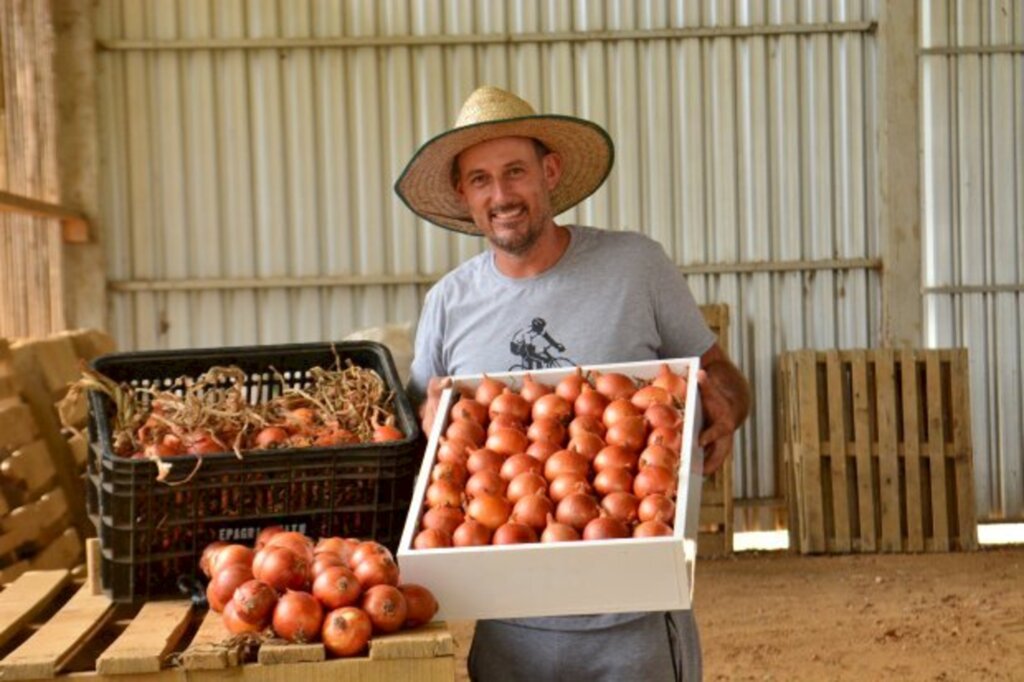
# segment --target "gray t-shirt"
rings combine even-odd
[[[440,280],[427,294],[417,330],[409,389],[414,401],[421,401],[430,377],[635,361],[703,355],[715,341],[683,277],[658,243],[640,233],[607,231],[583,226],[569,226],[570,244],[560,260],[545,272],[530,278],[508,278],[497,269],[492,250],[473,257]],[[517,624],[550,629],[598,629],[637,618],[643,614],[608,614],[599,616],[517,619]]]

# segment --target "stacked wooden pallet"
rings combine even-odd
[[[800,351],[782,354],[780,361],[783,445],[789,479],[790,535],[791,547],[803,553],[841,552],[970,550],[977,546],[974,500],[968,365],[966,350],[912,350],[875,349],[843,351]]]
[[[448,628],[442,622],[414,630],[373,638],[367,656],[326,661],[323,645],[259,644],[229,635],[218,613],[197,614],[189,601],[148,602],[139,608],[114,604],[100,589],[92,573],[83,584],[73,582],[67,570],[27,572],[0,593],[0,675],[4,680],[47,679],[74,672],[74,679],[123,679],[138,682],[157,682],[161,680],[215,680],[222,679],[283,681],[299,679],[309,682],[412,680],[427,682],[451,681],[454,677],[454,644]]]
[[[733,498],[733,470],[734,452],[712,476],[706,478],[702,488],[698,543],[698,556],[703,557],[711,557],[731,554],[733,550],[734,511]],[[728,353],[729,349],[729,307],[725,304],[708,304],[700,307],[706,323],[717,336],[719,345]]]

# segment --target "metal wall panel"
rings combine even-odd
[[[481,83],[509,87],[544,111],[585,116],[607,127],[617,144],[616,165],[604,188],[561,220],[647,232],[681,265],[878,258],[875,171],[874,33],[865,30],[753,36],[670,37],[548,42],[200,49],[118,49],[117,40],[146,39],[372,36],[447,36],[612,31],[874,21],[878,11],[871,1],[652,0],[620,1],[460,0],[178,1],[100,0],[96,24],[102,44],[100,86],[103,218],[107,226],[114,333],[123,349],[333,339],[365,326],[414,320],[430,276],[445,272],[483,248],[480,240],[446,232],[414,219],[390,188],[417,145],[450,126],[463,99]],[[729,303],[733,312],[730,346],[755,388],[756,410],[738,443],[735,493],[745,498],[779,495],[773,429],[775,357],[784,349],[871,346],[879,334],[878,272],[855,268],[689,275],[697,300]],[[164,291],[143,282],[168,279],[325,277],[338,275],[403,276],[411,283]]]
[[[1024,194],[1024,2],[1018,0],[946,0],[921,4],[923,173],[922,177],[925,320],[929,346],[967,345],[970,355],[977,506],[981,517],[1024,519],[1024,385],[1021,372],[1024,356]]]

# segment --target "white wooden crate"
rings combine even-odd
[[[667,537],[419,550],[411,548],[423,511],[423,501],[441,436],[447,427],[450,408],[458,398],[456,390],[444,390],[413,495],[413,501],[397,553],[403,581],[428,585],[440,603],[439,619],[481,619],[689,609],[691,605],[701,493],[703,453],[695,440],[703,425],[697,379],[699,357],[664,360],[585,366],[584,371],[618,372],[641,379],[652,379],[666,362],[674,372],[687,374],[688,388],[684,417],[674,535]],[[529,371],[535,381],[553,385],[576,368]],[[487,374],[518,389],[526,372]],[[455,386],[474,388],[482,375],[453,376]]]

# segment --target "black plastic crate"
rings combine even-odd
[[[197,585],[198,561],[204,546],[217,539],[251,544],[261,527],[278,524],[316,537],[334,535],[372,538],[395,549],[401,534],[424,444],[418,423],[386,347],[374,342],[337,343],[112,354],[95,359],[91,366],[113,380],[139,386],[168,383],[180,376],[197,377],[213,366],[235,365],[247,374],[246,391],[251,402],[267,400],[280,388],[270,369],[278,371],[291,386],[309,382],[308,370],[315,366],[332,367],[336,357],[377,372],[394,395],[393,407],[397,427],[408,436],[399,441],[330,447],[245,452],[241,460],[232,453],[205,455],[197,472],[187,482],[172,486],[158,480],[155,462],[114,456],[110,430],[111,400],[96,391],[90,394],[91,454],[88,467],[87,500],[101,543],[103,588],[120,602],[181,594],[179,585]],[[188,455],[164,459],[172,466],[168,481],[185,481],[196,466],[197,457]]]

